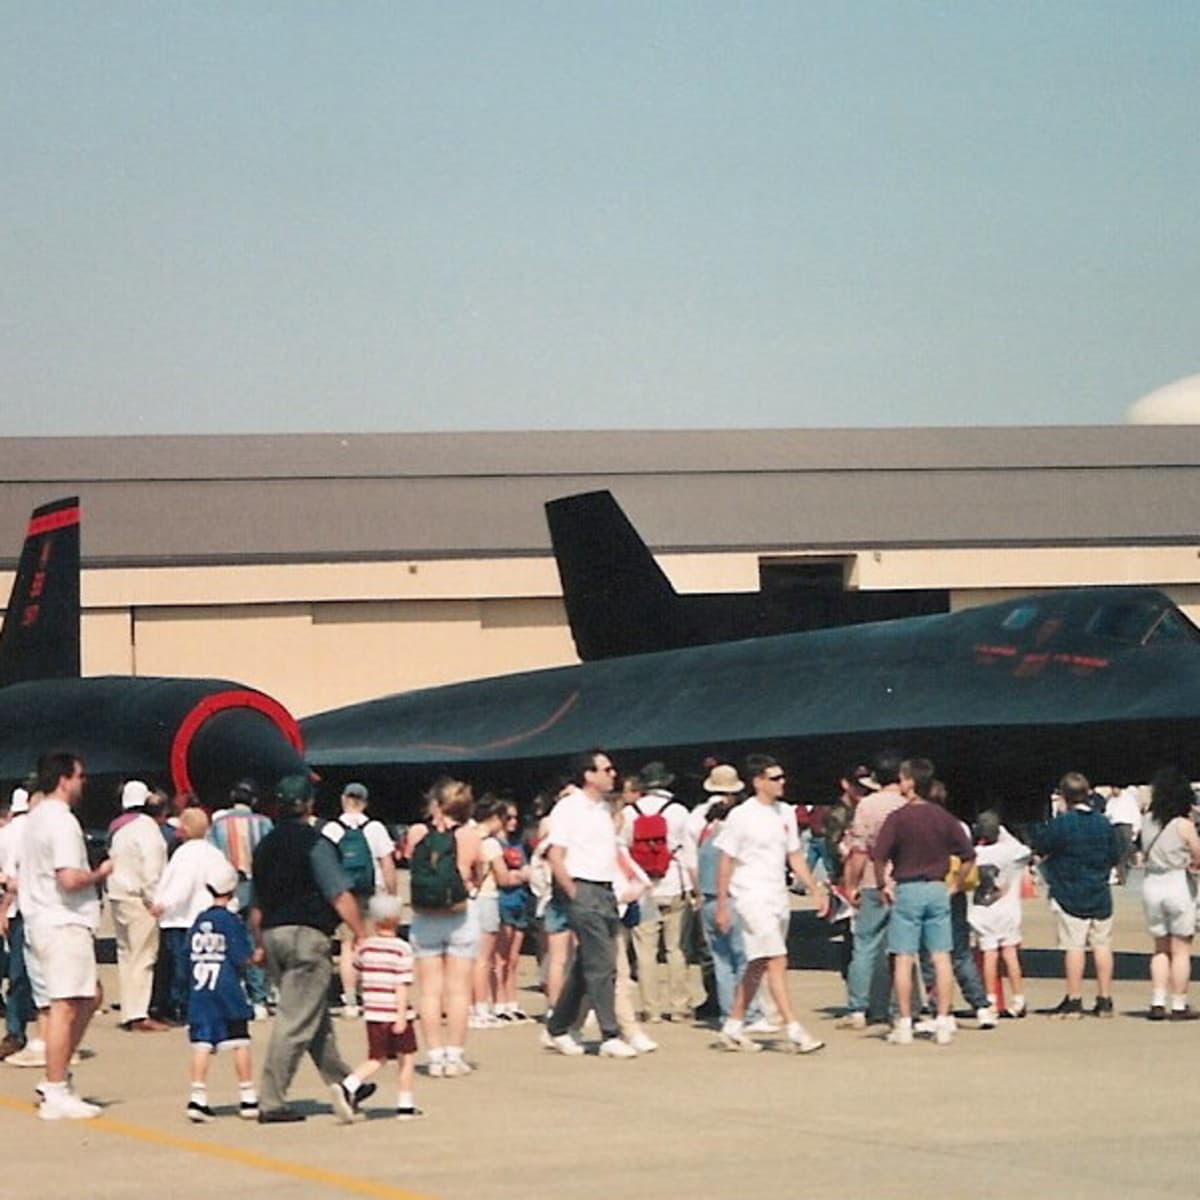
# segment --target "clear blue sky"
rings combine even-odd
[[[0,75],[4,114],[0,176],[0,434],[1051,423],[1112,423],[1143,392],[1200,369],[1200,6],[1191,0],[919,3],[691,0],[328,3],[3,0]]]

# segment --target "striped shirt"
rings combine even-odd
[[[398,986],[413,984],[413,952],[408,942],[398,937],[377,935],[365,939],[358,951],[355,962],[361,973],[361,986],[365,1020],[392,1023],[398,1018],[396,991]],[[413,1015],[410,1008],[406,1016]]]
[[[213,816],[212,823],[207,839],[219,848],[233,866],[244,878],[251,878],[253,853],[259,844],[273,828],[273,824],[269,818],[254,812],[247,805],[236,805],[229,809],[217,811]]]

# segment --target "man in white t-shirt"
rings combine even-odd
[[[617,772],[606,752],[596,749],[579,754],[570,764],[568,774],[574,786],[562,795],[549,816],[547,860],[551,869],[556,895],[563,897],[569,927],[576,937],[576,951],[560,995],[548,1016],[542,1036],[542,1047],[567,1055],[583,1055],[584,1049],[568,1032],[580,1015],[585,998],[591,1004],[602,1032],[601,1057],[634,1058],[638,1052],[620,1037],[615,1008],[616,945],[618,918],[614,887],[617,869],[617,835],[610,799]]]
[[[338,819],[326,822],[321,833],[338,847],[348,830],[360,831],[365,838],[374,868],[374,891],[396,895],[397,880],[394,856],[394,841],[383,824],[367,815],[369,792],[364,783],[352,782],[345,785],[340,800],[342,811]],[[353,1019],[359,1015],[357,990],[358,976],[354,963],[354,939],[349,927],[342,923],[335,934],[340,944],[339,971],[342,987],[342,1016]],[[365,921],[371,893],[355,891],[355,896],[359,906],[361,918]]]
[[[80,802],[86,777],[82,760],[69,753],[57,752],[43,756],[38,765],[38,788],[44,795],[29,815],[24,848],[21,901],[29,939],[42,974],[49,1003],[46,1039],[46,1079],[40,1090],[39,1116],[45,1120],[80,1119],[97,1116],[101,1109],[80,1099],[67,1080],[67,1066],[100,1000],[93,938],[101,916],[97,888],[112,872],[111,860],[94,870],[89,867],[83,833],[71,809]]]
[[[761,1047],[745,1035],[744,1018],[765,971],[769,992],[786,1024],[787,1041],[801,1054],[820,1050],[825,1043],[811,1036],[795,1017],[786,987],[787,943],[790,909],[786,867],[816,896],[821,896],[822,912],[828,901],[825,890],[811,875],[801,849],[794,808],[782,801],[786,777],[779,763],[768,755],[750,755],[745,765],[754,795],[729,813],[714,844],[721,852],[715,922],[723,933],[733,926],[734,909],[741,924],[747,966],[735,994],[734,1003],[720,1031],[719,1044],[726,1049],[756,1051]]]

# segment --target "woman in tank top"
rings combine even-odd
[[[1150,968],[1152,992],[1150,1020],[1191,1020],[1200,1015],[1188,1007],[1187,996],[1191,964],[1191,949],[1197,921],[1196,886],[1192,873],[1200,868],[1200,838],[1190,815],[1195,799],[1190,783],[1174,768],[1161,770],[1153,779],[1151,805],[1142,827],[1145,867],[1143,904],[1148,930],[1155,942]]]

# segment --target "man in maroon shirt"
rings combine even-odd
[[[894,982],[899,1018],[887,1040],[895,1044],[912,1043],[912,992],[914,964],[922,947],[929,951],[935,970],[937,998],[936,1043],[949,1044],[954,1033],[949,1011],[953,985],[951,954],[953,943],[950,907],[951,890],[958,891],[976,854],[961,824],[944,809],[928,800],[935,777],[932,762],[916,757],[900,764],[900,787],[907,803],[887,817],[872,850],[877,879],[885,879],[887,863],[892,863],[892,878],[884,889],[884,899],[894,907],[888,924],[888,949],[894,957]],[[959,858],[959,868],[947,887],[951,855]]]

